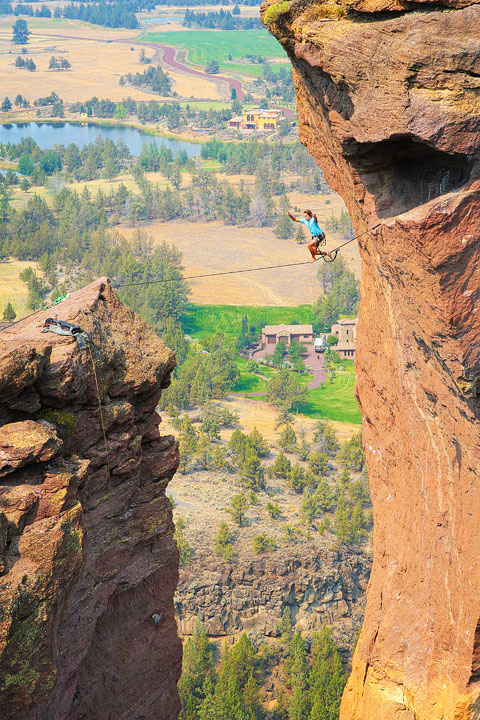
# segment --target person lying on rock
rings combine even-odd
[[[311,210],[308,209],[303,211],[304,217],[299,219],[294,216],[291,212],[287,213],[289,218],[293,221],[302,223],[306,225],[310,232],[313,240],[308,244],[308,248],[312,257],[310,262],[314,263],[318,256],[326,256],[333,261],[336,256],[336,251],[329,252],[320,250],[319,245],[325,241],[325,234],[318,224],[318,219],[316,214],[313,214]]]

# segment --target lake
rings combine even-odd
[[[143,142],[166,146],[174,152],[185,150],[189,157],[199,156],[201,152],[201,145],[186,141],[166,138],[147,134],[135,128],[119,126],[103,126],[93,123],[77,124],[66,122],[39,123],[31,122],[0,125],[0,143],[19,143],[23,137],[32,137],[42,149],[52,148],[56,144],[68,145],[75,142],[80,148],[93,142],[99,135],[103,138],[109,138],[115,142],[122,139],[126,144],[133,155],[140,155]]]

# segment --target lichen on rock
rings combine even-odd
[[[174,720],[179,708],[176,684],[180,672],[181,652],[173,611],[173,596],[178,576],[178,555],[173,536],[172,510],[164,491],[178,464],[178,448],[172,436],[160,437],[155,407],[176,362],[171,352],[144,322],[122,305],[105,278],[70,296],[56,310],[62,318],[80,324],[91,337],[91,352],[80,349],[73,338],[41,333],[39,326],[49,312],[37,314],[0,333],[0,476],[0,615],[0,720],[67,720],[147,717]],[[162,622],[156,627],[150,616],[161,612]],[[106,446],[99,412],[99,399],[106,433]],[[100,397],[95,386],[94,365],[97,373]]]

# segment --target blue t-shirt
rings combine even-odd
[[[316,222],[314,217],[312,217],[309,221],[305,218],[300,218],[300,222],[306,225],[311,233],[312,237],[319,235],[323,232],[317,222]]]

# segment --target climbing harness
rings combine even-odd
[[[43,325],[42,333],[49,332],[64,336],[70,336],[75,338],[80,349],[82,350],[89,347],[90,339],[86,332],[79,326],[66,321],[60,320],[56,318],[47,318]]]

